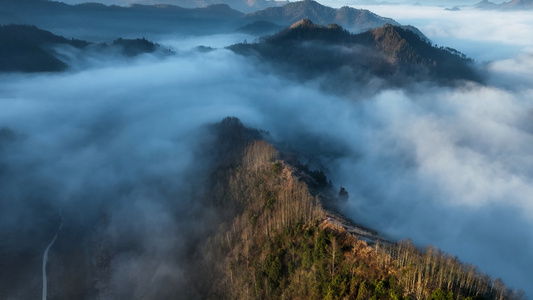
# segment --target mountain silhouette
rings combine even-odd
[[[90,43],[78,40],[70,40],[47,31],[41,30],[34,26],[18,25],[6,25],[0,27],[0,71],[9,72],[15,71],[30,72],[55,71],[62,71],[68,66],[63,62],[55,57],[50,49],[51,46],[60,44],[72,46],[78,48],[83,48]]]
[[[392,19],[379,16],[367,10],[356,9],[345,6],[341,8],[337,9],[325,6],[313,0],[303,0],[305,1],[292,2],[280,7],[273,7],[247,14],[244,18],[248,20],[263,20],[285,25],[289,25],[302,19],[307,18],[311,20],[317,24],[324,25],[335,23],[345,28],[356,32],[368,29],[382,26],[387,23],[395,25],[401,25]]]
[[[27,25],[0,25],[0,72],[57,72],[66,70],[68,66],[67,63],[59,59],[57,54],[55,48],[59,46],[67,46],[82,50],[92,51],[109,54],[109,49],[114,54],[119,54],[132,57],[145,53],[152,53],[161,49],[160,45],[152,43],[144,38],[140,39],[127,39],[119,38],[114,40],[110,45],[103,43],[91,43],[86,41],[74,39],[67,39],[36,27]]]
[[[373,78],[380,78],[384,85],[401,86],[414,82],[431,81],[443,84],[452,84],[458,81],[466,80],[481,81],[480,77],[471,65],[472,61],[463,54],[452,48],[437,48],[411,31],[401,27],[390,24],[358,34],[352,34],[335,23],[327,26],[314,24],[310,19],[303,19],[274,35],[262,39],[258,44],[237,44],[228,48],[242,55],[257,56],[261,59],[272,63],[280,69],[282,73],[295,75],[299,78],[305,80],[321,77],[329,78],[336,83],[337,89],[355,82],[363,83],[373,81]]]

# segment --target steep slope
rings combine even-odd
[[[302,166],[293,156],[278,151],[264,139],[269,137],[266,132],[245,127],[237,118],[227,118],[201,130],[199,146],[193,159],[200,162],[186,172],[186,177],[145,178],[120,184],[117,191],[88,191],[88,203],[80,210],[80,202],[63,203],[60,212],[56,205],[43,206],[39,198],[47,196],[46,187],[39,185],[37,199],[26,198],[32,193],[11,200],[3,187],[0,207],[7,209],[11,203],[24,199],[25,214],[3,219],[1,224],[10,223],[8,227],[1,227],[0,267],[9,272],[0,272],[0,299],[35,299],[41,295],[40,269],[44,251],[60,225],[64,225],[49,253],[48,268],[48,299],[415,299],[515,299],[514,291],[508,290],[501,281],[495,280],[435,248],[418,249],[409,242],[394,243],[381,238],[376,232],[353,223],[338,212],[335,205],[347,200],[348,194],[344,189],[337,190],[323,172]],[[0,175],[3,180],[11,175],[6,153],[18,150],[19,135],[8,129],[0,129],[0,163],[7,166]],[[157,193],[139,193],[143,184],[152,187]],[[16,226],[25,220],[33,226]],[[175,184],[186,188],[172,189]]]
[[[53,71],[60,71],[65,69],[67,65],[55,57],[47,48],[52,45],[68,45],[79,48],[86,47],[89,43],[78,40],[69,40],[33,26],[13,25],[8,25],[4,26],[0,26],[0,71],[15,71],[30,72]]]
[[[289,3],[280,7],[274,7],[251,13],[243,17],[247,20],[263,20],[272,22],[283,25],[289,25],[302,19],[307,18],[311,20],[316,24],[325,25],[333,23],[338,24],[347,29],[357,32],[373,28],[382,26],[387,23],[397,25],[401,25],[389,18],[381,17],[367,10],[354,9],[346,6],[339,9],[336,9],[322,5],[315,1],[311,0],[305,0],[296,2]]]
[[[63,47],[67,46],[72,47],[81,51],[92,51],[92,53],[100,53],[105,54],[109,52],[114,55],[118,53],[127,56],[136,56],[145,53],[151,53],[161,50],[159,45],[151,42],[145,39],[126,39],[118,38],[110,45],[103,43],[96,44],[81,40],[69,39],[54,34],[48,31],[42,30],[34,26],[22,25],[0,25],[0,72],[56,72],[66,70],[69,62],[61,60],[54,48],[59,46]]]
[[[217,233],[211,236],[203,246],[197,256],[197,263],[207,272],[195,281],[202,284],[203,298],[226,299],[321,299],[475,299],[511,299],[518,298],[499,281],[493,281],[486,275],[476,270],[474,266],[462,264],[452,257],[432,247],[420,251],[409,242],[393,243],[379,238],[374,232],[356,225],[340,215],[324,208],[342,199],[341,195],[335,196],[329,183],[320,184],[318,173],[299,168],[288,161],[271,145],[260,139],[249,139],[247,143],[239,137],[241,160],[234,160],[236,155],[222,164],[215,175],[219,203],[233,208],[234,215],[220,226]],[[244,132],[239,121],[230,117],[220,124],[227,129],[227,122],[238,132]],[[369,246],[362,238],[369,240],[373,246]]]
[[[372,41],[375,46],[382,51],[391,63],[402,66],[410,74],[416,74],[419,66],[427,69],[430,76],[434,76],[436,79],[453,80],[463,79],[476,81],[480,79],[469,64],[470,60],[463,54],[452,48],[437,48],[433,46],[425,40],[420,39],[420,37],[411,31],[403,28],[389,25],[384,26],[362,34],[358,37],[364,40]]]
[[[283,73],[295,75],[299,78],[306,80],[321,77],[346,85],[369,82],[379,77],[383,85],[404,85],[412,82],[431,81],[443,84],[453,84],[458,81],[465,80],[479,81],[480,77],[472,67],[470,60],[456,50],[448,48],[436,48],[409,30],[396,26],[388,25],[359,34],[351,34],[338,25],[323,26],[314,24],[308,19],[304,19],[277,34],[263,39],[257,44],[239,44],[228,47],[233,51],[245,55],[259,56],[263,60],[268,61],[281,68]],[[342,86],[337,86],[333,89],[342,89]]]

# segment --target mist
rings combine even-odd
[[[403,24],[413,25],[419,29],[436,45],[455,48],[481,63],[515,57],[525,51],[529,53],[533,51],[531,40],[524,37],[533,35],[533,22],[530,16],[531,12],[527,10],[521,11],[494,11],[478,10],[466,7],[459,11],[446,11],[442,7],[426,6],[418,7],[410,5],[375,5],[373,6],[353,6],[355,7],[368,9],[379,15],[390,17]],[[342,6],[342,2],[332,1],[327,3],[333,6]]]
[[[126,298],[146,296],[159,297],[173,295],[163,287],[183,285],[189,262],[177,258],[189,252],[194,235],[207,231],[214,213],[210,207],[200,207],[211,158],[203,147],[210,138],[206,125],[218,122],[228,116],[236,116],[247,126],[268,130],[271,140],[278,145],[288,145],[299,153],[302,162],[324,170],[336,186],[345,186],[351,196],[341,211],[357,222],[374,228],[393,240],[411,238],[417,246],[435,245],[466,262],[475,264],[495,278],[500,277],[511,287],[523,289],[532,297],[529,271],[533,266],[533,203],[529,197],[533,192],[533,158],[530,148],[533,142],[533,62],[531,36],[532,24],[520,13],[462,13],[441,11],[418,18],[409,17],[403,9],[384,7],[378,13],[418,27],[436,43],[456,48],[486,65],[488,85],[468,83],[458,88],[441,87],[425,83],[416,84],[408,90],[392,89],[343,97],[317,88],[320,79],[302,82],[285,77],[252,59],[239,56],[221,47],[246,39],[244,35],[222,35],[195,38],[166,36],[157,42],[179,50],[172,56],[145,55],[126,61],[115,58],[93,56],[89,61],[65,54],[72,66],[67,73],[30,75],[16,74],[0,75],[0,138],[0,230],[10,234],[6,245],[23,244],[29,249],[47,244],[55,232],[61,215],[65,220],[63,243],[73,242],[76,228],[99,232],[100,243],[116,243],[110,278],[96,274],[102,285],[106,282]],[[507,35],[489,33],[498,26],[520,26],[524,28]],[[194,50],[201,45],[220,48],[209,53]],[[473,15],[493,22],[464,21]],[[102,287],[98,293],[105,294],[112,287]],[[33,235],[41,237],[33,240],[20,237]],[[486,44],[498,45],[487,52]],[[510,23],[499,23],[500,16]]]

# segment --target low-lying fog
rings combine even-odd
[[[23,226],[17,218],[25,208],[24,198],[45,191],[40,199],[55,206],[75,206],[88,213],[103,194],[108,202],[120,197],[126,183],[137,187],[126,196],[132,198],[133,207],[116,209],[114,222],[132,222],[130,216],[143,226],[157,222],[158,234],[139,233],[140,238],[150,238],[151,264],[157,265],[160,254],[170,250],[152,246],[169,237],[162,229],[178,234],[185,227],[166,213],[169,202],[153,199],[175,195],[187,189],[188,173],[203,162],[194,160],[200,127],[234,115],[246,125],[270,131],[273,138],[317,159],[311,163],[323,164],[335,184],[345,186],[351,195],[343,213],[394,239],[410,238],[419,246],[433,244],[467,262],[474,263],[494,277],[500,277],[511,287],[524,289],[529,296],[533,295],[530,271],[533,267],[533,151],[533,40],[533,24],[521,13],[469,12],[447,12],[422,9],[421,13],[383,6],[374,6],[374,12],[418,27],[436,43],[454,47],[479,61],[488,61],[489,86],[469,84],[455,89],[421,85],[409,90],[384,90],[368,98],[345,98],[322,93],[315,82],[298,83],[269,72],[260,72],[252,60],[223,49],[207,52],[193,50],[198,45],[218,47],[241,41],[243,35],[181,40],[170,37],[159,42],[177,49],[177,55],[162,58],[146,55],[129,62],[112,63],[109,58],[82,62],[84,66],[62,74],[0,75],[0,128],[10,128],[13,137],[0,139],[1,192],[0,227]]]
[[[532,53],[533,48],[530,36],[533,36],[533,21],[530,10],[518,11],[501,11],[479,10],[469,7],[465,7],[458,11],[447,11],[443,7],[402,5],[372,5],[368,6],[352,6],[367,9],[379,15],[392,18],[403,24],[409,24],[418,28],[437,45],[455,48],[480,62],[498,60],[517,56],[525,51]],[[346,5],[338,1],[325,2],[335,7]]]

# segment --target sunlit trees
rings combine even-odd
[[[230,207],[233,216],[221,225],[217,234],[209,239],[204,247],[209,255],[204,257],[201,263],[213,270],[210,297],[232,299],[393,299],[397,300],[412,299],[456,300],[491,299],[520,299],[520,294],[508,290],[501,280],[491,280],[489,276],[480,272],[473,266],[459,262],[457,258],[446,254],[434,247],[418,248],[409,241],[394,243],[379,240],[372,247],[347,231],[341,224],[350,221],[333,222],[329,219],[343,217],[327,213],[322,207],[322,197],[342,198],[346,191],[342,187],[337,197],[329,184],[323,185],[316,182],[328,182],[323,172],[313,172],[302,166],[295,167],[282,160],[276,149],[265,141],[252,139],[254,132],[240,131],[236,136],[228,135],[241,125],[231,118],[227,122],[226,138],[240,144],[242,148],[232,149],[241,156],[221,157],[223,163],[213,180],[217,185],[217,199],[221,198],[225,208]]]

